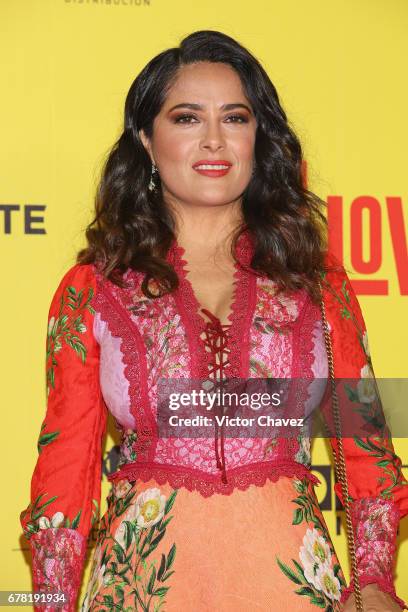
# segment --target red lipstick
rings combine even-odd
[[[193,164],[193,169],[199,173],[203,175],[215,178],[223,176],[227,174],[230,169],[232,165],[230,161],[224,160],[200,160]]]

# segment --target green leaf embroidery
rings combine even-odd
[[[85,302],[83,302],[83,287],[78,293],[73,285],[66,287],[65,292],[61,295],[59,312],[57,317],[51,316],[48,323],[47,340],[47,370],[46,374],[47,388],[47,397],[51,390],[55,388],[55,367],[59,364],[56,356],[63,347],[63,342],[77,353],[83,364],[86,362],[87,350],[82,340],[78,334],[83,334],[88,330],[82,319],[86,309],[94,315],[95,311],[90,305],[94,292],[93,287],[88,287],[88,296]],[[76,316],[72,317],[67,314],[62,314],[65,307],[75,312]]]
[[[301,581],[296,575],[290,568],[290,567],[281,562],[277,556],[276,558],[277,562],[282,571],[284,572],[286,576],[296,584],[301,585],[302,583]]]
[[[74,529],[78,527],[82,510],[80,510],[77,514],[72,521],[71,526],[72,529]]]
[[[49,444],[54,440],[57,438],[60,433],[59,431],[44,433],[42,433],[46,426],[46,423],[44,422],[41,427],[40,435],[37,444],[37,448],[39,455],[41,452],[43,447]]]
[[[303,512],[300,508],[296,508],[294,512],[294,517],[292,523],[293,525],[300,524],[303,520]]]

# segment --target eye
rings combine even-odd
[[[191,123],[190,119],[195,119],[197,118],[193,115],[189,114],[184,114],[177,116],[174,120],[175,124],[176,123],[186,124]],[[245,116],[241,115],[231,115],[226,118],[228,121],[230,118],[232,123],[248,123],[248,119]]]
[[[230,118],[235,120],[234,123],[238,122],[243,123],[247,123],[248,121],[248,120],[245,116],[239,115],[230,115],[230,116],[226,118],[228,119]],[[238,120],[240,121],[235,121]]]
[[[184,114],[176,117],[174,121],[176,122],[174,123],[190,123],[190,121],[185,121],[186,119],[195,118],[193,115]]]

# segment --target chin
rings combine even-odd
[[[234,201],[238,199],[243,191],[237,191],[235,187],[233,191],[232,190],[220,189],[212,188],[214,189],[204,189],[196,190],[188,195],[187,201],[189,201],[203,205],[224,205]]]

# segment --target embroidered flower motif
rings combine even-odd
[[[133,522],[138,528],[142,529],[150,527],[158,523],[163,516],[165,511],[166,498],[158,488],[151,488],[139,494],[135,502],[129,508],[124,515],[122,520],[115,533],[114,537],[121,547],[125,549],[126,526],[126,522]]]
[[[129,515],[131,510],[127,510],[129,511],[124,515],[124,519],[123,520],[119,525],[114,534],[114,538],[119,545],[123,548],[125,548],[125,542],[126,526],[125,521],[128,521],[133,519]]]
[[[160,521],[164,514],[166,498],[165,496],[161,494],[160,489],[156,488],[151,488],[139,494],[136,500],[136,517],[137,525],[142,528],[150,527]]]
[[[101,565],[102,555],[102,548],[100,545],[95,551],[92,563],[91,574],[90,579],[88,585],[87,592],[82,605],[81,610],[83,612],[89,610],[91,604],[95,598],[98,593],[100,589],[104,584],[104,575],[106,567],[106,564]]]
[[[295,478],[292,483],[299,496],[292,500],[298,506],[294,512],[292,524],[297,526],[306,521],[306,530],[303,537],[303,544],[299,549],[299,558],[301,563],[292,558],[292,566],[277,558],[277,563],[282,571],[297,587],[294,592],[299,596],[309,598],[311,604],[330,612],[339,611],[342,594],[342,590],[346,585],[343,574],[326,525],[321,512],[314,492],[306,479],[302,480]],[[308,527],[311,521],[313,527]]]
[[[168,580],[176,570],[172,568],[176,557],[176,543],[173,542],[167,552],[156,550],[159,541],[166,537],[166,527],[172,516],[170,512],[177,497],[177,489],[170,492],[168,496],[162,495],[160,489],[154,488],[136,492],[135,484],[125,498],[116,498],[113,487],[108,498],[108,507],[100,522],[99,533],[91,568],[91,575],[82,604],[79,609],[83,612],[98,609],[127,612],[134,610],[162,610],[166,603],[166,595],[170,588]],[[143,524],[149,528],[140,528],[137,522],[144,515]],[[123,481],[119,486],[119,493],[123,487]]]
[[[362,340],[364,351],[367,357],[369,357],[371,356],[368,342],[368,335],[366,330],[364,330],[362,338]]]
[[[48,323],[48,337],[50,337],[52,333],[53,328],[56,320],[55,316],[51,316]],[[55,343],[54,348],[54,352],[58,352],[62,348],[62,344],[58,342],[59,343]]]
[[[115,583],[115,575],[113,571],[109,572],[104,573],[102,577],[104,586],[109,586]]]
[[[295,460],[306,465],[310,465],[311,461],[311,442],[310,437],[302,435],[296,437],[299,443],[299,449],[295,456]]]
[[[335,576],[332,568],[325,565],[319,565],[316,570],[316,581],[320,584],[320,588],[329,599],[340,600],[341,594],[340,582],[336,576]]]
[[[278,441],[275,437],[275,439],[269,440],[266,444],[264,449],[263,458],[265,459],[269,458],[268,459],[277,454],[277,449]]]
[[[94,315],[94,310],[90,303],[94,293],[93,287],[88,287],[88,296],[83,304],[83,296],[84,289],[77,290],[74,286],[70,285],[65,288],[65,292],[62,296],[57,318],[55,315],[50,316],[47,329],[46,369],[47,391],[47,399],[52,389],[55,389],[55,376],[58,362],[54,355],[62,350],[63,346],[68,347],[75,352],[84,364],[86,363],[87,353],[87,347],[80,335],[88,331],[88,328],[82,320],[86,309]]]
[[[137,433],[131,429],[128,429],[123,432],[122,443],[120,449],[119,466],[131,462],[136,461],[137,455],[134,446],[137,440]]]
[[[290,316],[291,318],[295,318],[297,316],[298,312],[298,306],[296,300],[295,300],[287,295],[283,294],[282,294],[277,297],[277,301],[281,304],[280,305],[284,307],[286,311]]]
[[[63,523],[65,518],[63,513],[61,512],[57,512],[52,516],[51,521],[48,517],[44,516],[41,516],[38,520],[38,525],[39,529],[46,529],[52,527],[56,527],[54,528],[60,527]]]
[[[316,570],[322,565],[325,569],[330,568],[331,560],[331,551],[326,541],[315,528],[311,529],[308,528],[304,537],[303,538],[303,544],[299,551],[299,557],[304,568],[305,578],[319,590],[323,589],[320,581],[321,573],[317,574]]]
[[[125,544],[126,530],[126,522],[135,522],[137,515],[137,509],[136,504],[132,503],[128,510],[125,513],[122,520],[116,530],[114,534],[114,538],[117,542],[122,548],[126,548]]]
[[[357,390],[359,401],[362,403],[371,403],[375,401],[377,397],[374,378],[370,367],[367,363],[361,370],[360,374],[361,378],[357,385]]]
[[[114,482],[113,486],[114,494],[116,498],[121,498],[125,497],[132,487],[128,480],[124,479]]]

